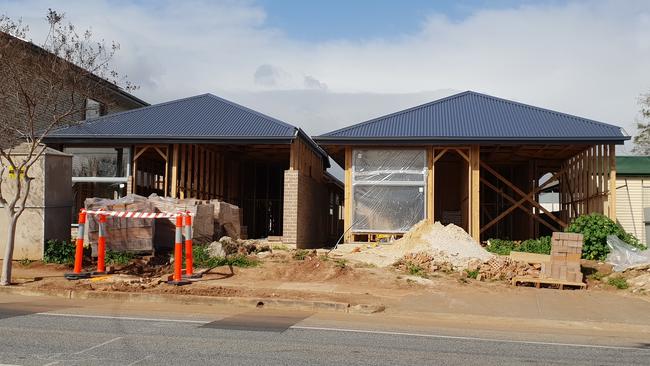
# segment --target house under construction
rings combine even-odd
[[[249,238],[281,237],[283,242],[304,247],[323,246],[336,240],[342,231],[341,217],[342,184],[325,171],[329,166],[328,155],[308,136],[300,129],[209,93],[91,119],[81,124],[54,131],[45,141],[49,146],[73,155],[73,182],[74,212],[79,211],[87,197],[119,198],[131,192],[145,196],[152,194],[178,198],[217,199],[240,206],[242,227]]]
[[[386,235],[399,236],[420,220],[427,219],[456,224],[466,230],[477,240],[496,238],[526,239],[561,230],[574,218],[584,213],[601,212],[616,220],[616,173],[615,146],[629,139],[619,127],[591,120],[473,92],[469,91],[334,131],[314,138],[333,159],[345,169],[344,229],[346,242],[373,240]],[[539,203],[540,195],[554,194],[559,197],[559,210],[551,212]]]

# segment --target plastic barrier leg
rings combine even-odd
[[[78,232],[76,241],[75,256],[74,271],[71,273],[65,273],[64,277],[69,280],[76,280],[90,277],[90,273],[86,272],[82,272],[83,257],[84,243],[84,236],[86,224],[86,214],[85,210],[81,210],[79,214],[78,221]]]
[[[106,273],[105,265],[106,243],[105,231],[106,223],[106,214],[98,214],[99,228],[98,236],[97,255],[97,271],[92,273],[94,275],[105,275]]]
[[[183,214],[178,214],[176,217],[175,247],[174,256],[174,270],[173,279],[166,283],[178,286],[188,284],[191,282],[182,279],[182,261],[183,263],[182,253],[183,249],[182,246],[183,236],[182,238]]]
[[[195,274],[193,271],[193,251],[192,228],[192,219],[188,212],[185,217],[185,250],[186,266],[184,278],[189,279],[193,279],[200,278],[203,276],[199,273]]]

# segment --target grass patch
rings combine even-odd
[[[606,275],[600,272],[596,272],[587,276],[589,277],[587,278],[592,279],[597,281],[601,281]]]
[[[465,272],[467,273],[467,277],[469,278],[476,279],[478,277],[479,271],[477,270],[471,270],[466,269]]]
[[[621,277],[610,277],[608,280],[608,284],[615,287],[619,289],[627,289],[629,286],[625,278]]]
[[[293,255],[293,259],[298,260],[305,260],[308,255],[309,255],[309,251],[300,249],[301,250],[296,250],[296,251]]]
[[[290,249],[284,244],[275,244],[272,246],[272,250],[275,251],[275,250],[282,251],[287,251]]]
[[[135,256],[133,253],[122,251],[115,251],[108,249],[105,254],[105,263],[110,265],[113,264],[120,265],[124,265],[128,264],[131,260],[135,258]]]
[[[427,272],[424,268],[418,265],[412,263],[408,263],[406,266],[409,274],[415,276],[426,278],[428,277]]]
[[[334,259],[335,266],[342,269],[347,267],[347,260],[343,259],[336,259],[335,261]]]
[[[260,262],[245,255],[238,255],[223,257],[210,257],[208,250],[208,245],[194,245],[192,249],[193,257],[193,262],[195,266],[205,268],[211,268],[228,265],[245,268],[258,266]]]

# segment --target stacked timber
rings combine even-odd
[[[211,242],[214,236],[214,220],[213,216],[214,206],[205,201],[196,199],[178,199],[167,197],[162,197],[152,194],[148,199],[153,206],[155,212],[167,212],[171,213],[182,212],[188,212],[192,215],[192,226],[193,240],[196,242]],[[174,246],[175,226],[175,219],[155,219],[156,234],[154,240],[157,248],[170,248]]]
[[[113,216],[107,216],[106,229],[106,248],[117,251],[127,251],[136,252],[153,250],[155,230],[153,220],[149,219],[129,218],[121,218]],[[136,195],[128,195],[124,197],[116,200],[97,198],[89,198],[85,200],[84,205],[87,210],[99,210],[127,212],[153,212],[153,205],[144,197]],[[88,239],[93,251],[93,255],[96,255],[96,250],[99,227],[98,217],[95,215],[87,215],[88,235]]]
[[[237,240],[242,237],[242,229],[240,219],[240,207],[215,199],[210,201],[214,208],[214,234],[215,238],[219,238],[223,236],[227,236]]]
[[[582,256],[583,236],[582,234],[554,232],[552,236],[552,244],[550,262],[542,264],[542,277],[556,279],[568,282],[583,282],[583,275],[581,271],[580,261]]]

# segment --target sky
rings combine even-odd
[[[66,18],[82,29],[91,28],[96,37],[119,42],[121,47],[112,66],[141,88],[133,93],[151,104],[208,92],[218,95],[303,128],[308,134],[315,135],[462,91],[472,90],[622,126],[632,136],[635,132],[635,121],[639,116],[638,96],[650,91],[650,1],[556,1],[474,0],[443,1],[331,0],[327,1],[273,0],[224,1],[82,0],[55,1],[37,0],[0,0],[0,12],[30,24],[32,40],[38,44],[45,38],[44,16],[49,7],[66,13]],[[632,152],[629,144],[620,149],[619,154]]]

